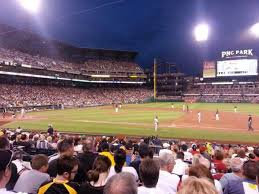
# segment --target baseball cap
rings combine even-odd
[[[1,157],[0,164],[0,171],[4,171],[10,164],[12,160],[13,156],[13,152],[9,150],[0,150],[0,159]]]

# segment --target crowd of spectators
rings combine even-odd
[[[11,50],[3,48],[0,48],[0,62],[4,62],[6,64],[17,64],[30,66],[35,68],[44,69],[51,70],[49,71],[66,72],[76,74],[86,74],[91,73],[102,74],[106,74],[111,75],[109,74],[130,73],[138,73],[143,74],[143,70],[136,62],[110,58],[108,59],[95,58],[86,60],[84,63],[80,64],[81,63],[70,62],[62,60],[55,58],[49,58],[44,56],[36,55],[32,55],[15,50]]]
[[[26,193],[37,193],[41,194],[48,193],[62,193],[124,194],[162,194],[166,193],[173,194],[241,194],[258,192],[259,164],[259,148],[255,146],[237,145],[227,145],[205,142],[207,143],[189,142],[170,140],[162,140],[156,137],[143,138],[115,137],[98,137],[60,134],[51,129],[47,131],[51,133],[31,133],[20,130],[13,132],[5,129],[0,132],[0,193],[14,193],[11,191]]]
[[[88,88],[66,87],[43,86],[29,85],[20,85],[0,84],[0,105],[3,107],[30,106],[56,105],[71,106],[87,106],[107,104],[120,103],[135,103],[140,102],[152,96],[152,91],[143,87],[127,88],[119,88],[121,87],[113,88],[105,87],[99,88]]]
[[[258,83],[253,85],[202,85],[198,86],[198,85],[190,89],[185,93],[184,98],[186,100],[193,101],[193,102],[197,101],[204,102],[243,102],[258,103],[259,101],[259,87]]]

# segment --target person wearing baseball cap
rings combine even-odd
[[[10,194],[15,193],[11,191],[7,191],[6,186],[9,181],[11,177],[11,164],[13,155],[11,151],[9,150],[0,150],[0,159],[1,157],[0,164],[0,193],[3,194]]]

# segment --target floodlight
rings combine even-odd
[[[18,1],[22,7],[26,10],[31,13],[37,13],[39,10],[41,2],[41,0],[18,0]]]
[[[255,37],[259,38],[259,23],[254,24],[250,29],[250,31]]]
[[[206,24],[200,24],[196,26],[194,30],[194,33],[196,41],[206,41],[208,39],[209,33],[209,26]]]

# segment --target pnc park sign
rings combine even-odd
[[[248,57],[252,57],[254,56],[253,51],[253,49],[244,49],[242,50],[238,50],[222,51],[221,54],[221,58],[237,58]]]

